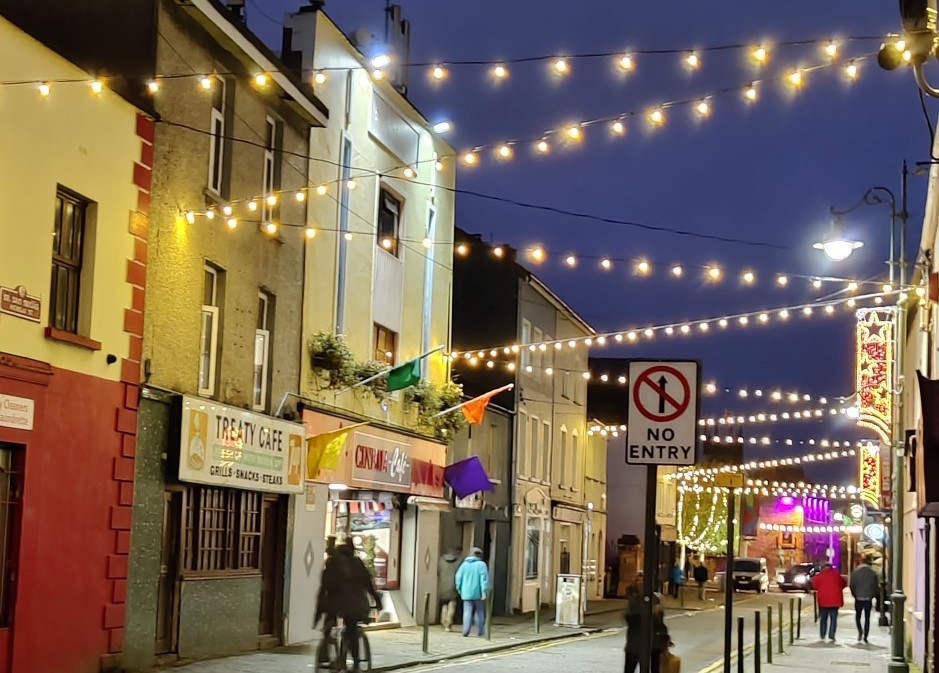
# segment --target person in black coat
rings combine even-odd
[[[354,552],[354,547],[350,541],[337,546],[335,554],[325,564],[316,611],[316,624],[322,615],[332,613],[342,618],[344,623],[344,635],[354,662],[359,662],[359,642],[356,625],[368,621],[371,608],[369,597],[373,599],[376,609],[380,609],[381,597],[374,586],[371,575],[364,563]]]

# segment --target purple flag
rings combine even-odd
[[[445,481],[451,488],[458,498],[464,498],[481,491],[492,491],[494,487],[487,474],[478,456],[473,456],[445,467],[444,474]]]

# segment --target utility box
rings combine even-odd
[[[558,626],[580,628],[583,622],[583,603],[582,599],[583,587],[583,579],[581,575],[565,574],[557,574],[556,579],[556,613],[555,624]]]

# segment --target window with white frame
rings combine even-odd
[[[583,372],[578,372],[573,375],[572,385],[573,389],[573,403],[578,405],[582,404],[586,385],[585,380],[583,376]]]
[[[572,395],[572,385],[574,382],[571,372],[565,371],[561,373],[562,379],[561,394],[564,399],[570,399]]]
[[[530,349],[526,346],[531,343],[532,335],[532,326],[530,321],[526,319],[522,320],[521,334],[522,354],[521,361],[522,367],[529,367],[532,361]]]
[[[534,376],[537,380],[541,380],[543,376],[543,354],[539,347],[536,348],[532,355],[532,366],[534,370]],[[532,342],[538,344],[544,340],[542,329],[535,327],[532,334]]]
[[[265,119],[265,146],[263,156],[263,180],[262,184],[263,190],[261,208],[261,216],[262,224],[274,222],[275,216],[276,201],[275,168],[275,163],[277,152],[277,124],[270,116]]]
[[[579,439],[579,433],[575,428],[571,433],[571,442],[570,453],[571,463],[569,469],[571,490],[579,490],[578,486],[579,482],[579,454],[580,450]]]
[[[526,532],[525,576],[526,580],[538,579],[539,575],[539,566],[541,547],[541,519],[535,518],[531,518],[527,519]]]
[[[557,482],[557,486],[565,486],[567,482],[568,440],[568,432],[566,426],[562,425],[560,429],[559,446],[559,458],[558,462],[559,472]]]
[[[218,196],[222,195],[224,181],[226,133],[226,81],[222,78],[214,75],[209,78],[212,86],[212,108],[210,118],[210,142],[208,184],[208,190]]]
[[[402,208],[402,202],[387,189],[383,187],[379,189],[378,222],[377,231],[378,243],[383,249],[396,256],[399,254],[399,243]]]
[[[258,311],[254,353],[252,407],[256,410],[266,410],[269,405],[269,388],[274,315],[274,298],[270,293],[260,290],[258,294]]]
[[[528,426],[528,414],[524,411],[519,411],[516,422],[518,439],[516,449],[516,468],[517,476],[527,476],[527,468],[526,461],[528,449],[527,450]]]
[[[215,393],[217,373],[219,324],[221,319],[220,312],[220,295],[223,271],[207,263],[204,267],[204,294],[201,312],[201,325],[198,391],[200,395],[212,397]]]
[[[541,464],[540,459],[540,451],[544,450],[540,445],[541,438],[540,425],[540,419],[536,416],[532,415],[530,418],[529,443],[529,455],[527,459],[529,477],[536,480],[541,478],[539,473]]]
[[[542,447],[540,459],[541,465],[539,478],[543,481],[550,483],[550,477],[551,469],[550,464],[552,452],[552,447],[551,426],[548,421],[544,421],[542,425]]]

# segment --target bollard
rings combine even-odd
[[[795,621],[794,614],[794,605],[795,599],[790,597],[789,602],[789,644],[793,646],[794,640]]]
[[[801,639],[801,625],[803,605],[802,606],[803,601],[801,595],[798,599],[798,613],[797,630],[796,635],[797,639]]]
[[[486,638],[491,641],[491,628],[492,624],[493,604],[494,602],[490,593],[490,595],[487,600],[486,607]]]
[[[773,659],[772,654],[773,654],[772,619],[773,615],[771,606],[767,606],[767,642],[766,646],[767,654],[767,663],[772,664]]]
[[[737,669],[738,673],[744,673],[744,617],[738,617],[737,627]]]
[[[813,590],[812,594],[813,598],[813,608],[814,620],[817,624],[819,618],[818,611],[817,595]]]
[[[535,633],[540,635],[541,629],[541,590],[539,586],[535,592],[536,597],[535,616]]]
[[[761,629],[761,614],[760,610],[756,610],[754,613],[755,622],[754,637],[754,673],[760,673],[761,660],[761,649],[760,645]]]
[[[778,625],[777,629],[778,637],[778,654],[784,654],[783,631],[783,605],[780,601],[777,605],[778,607]]]
[[[431,594],[427,591],[425,594],[423,622],[423,634],[422,649],[425,654],[429,652],[429,636],[430,614],[430,602]]]

